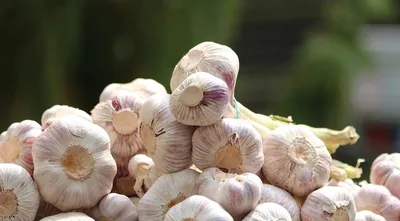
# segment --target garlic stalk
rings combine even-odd
[[[105,131],[99,126],[75,116],[61,118],[56,121],[39,136],[36,139],[33,145],[32,152],[33,160],[35,167],[33,176],[39,188],[40,193],[44,200],[52,204],[62,211],[77,209],[83,209],[95,206],[102,197],[111,192],[114,177],[117,171],[116,163],[112,157],[110,150],[110,139]]]
[[[32,158],[32,145],[36,138],[38,136],[42,133],[42,129],[40,125],[36,122],[32,120],[25,120],[20,122],[11,124],[5,132],[1,133],[0,138],[0,163],[12,163],[17,164],[21,166],[28,171],[31,176],[33,174],[34,166]]]
[[[262,148],[262,139],[259,133],[252,127],[250,123],[241,119],[224,118],[214,124],[197,128],[193,135],[192,140],[193,144],[192,155],[193,162],[200,171],[211,167],[217,167],[229,173],[241,173],[248,172],[257,173],[261,168],[264,161],[264,156]]]
[[[383,217],[379,215],[367,210],[363,210],[356,213],[355,221],[385,221],[387,220]]]
[[[284,189],[300,197],[306,196],[314,190],[323,186],[328,182],[330,174],[330,170],[332,159],[324,144],[318,137],[313,134],[309,128],[298,125],[284,125],[270,132],[264,139],[264,164],[262,169],[265,177],[274,185]]]
[[[346,190],[339,187],[331,186],[325,186],[316,190],[309,195],[303,205],[301,211],[301,221],[313,221],[317,220],[326,221],[351,220],[355,219],[356,212],[356,208],[355,204],[354,199],[350,192]]]
[[[158,177],[155,172],[154,169],[154,164],[153,160],[149,157],[143,154],[138,154],[133,157],[132,158],[129,163],[129,172],[130,176],[134,177],[136,181],[135,180],[135,184],[133,188],[136,194],[141,198],[148,190],[154,182]]]
[[[363,171],[361,167],[360,169],[360,164],[366,160],[364,159],[358,159],[355,167],[352,166],[335,159],[332,159],[332,164],[331,168],[330,177],[335,179],[338,180],[343,181],[347,179],[357,179],[361,177]]]
[[[211,200],[206,197],[198,195],[193,195],[172,207],[168,211],[165,216],[164,221],[208,221],[233,221],[232,216],[227,212],[217,203]]]
[[[95,220],[114,221],[138,221],[138,216],[136,208],[131,201],[127,196],[114,193],[110,193],[102,198],[98,204],[93,208],[91,212],[92,216]]]
[[[400,180],[400,153],[394,153],[390,154],[386,153],[383,153],[376,158],[373,163],[371,167],[370,179],[372,184],[377,184],[385,186],[393,195],[400,199],[400,190],[399,186]]]
[[[38,191],[36,185],[28,172],[22,167],[18,165],[9,163],[0,163],[0,220],[27,221],[33,221],[35,217],[38,210],[40,200],[40,196]]]
[[[153,184],[150,188],[140,200],[138,207],[139,220],[154,221],[162,221],[165,215],[171,207],[181,202],[187,198],[195,194],[195,183],[199,175],[199,173],[191,169],[186,169],[181,171],[173,173],[165,174],[158,178]]]
[[[275,220],[280,221],[292,221],[292,219],[289,213],[284,207],[280,205],[275,203],[270,202],[268,203],[264,203],[257,205],[255,209],[250,212],[242,221],[271,221]]]
[[[217,168],[210,168],[203,170],[196,182],[196,194],[205,196],[210,199],[218,203],[236,220],[240,220],[244,218],[244,216],[256,207],[261,197],[262,186],[263,186],[261,179],[256,175],[252,173],[234,174],[230,173],[226,173]]]
[[[93,122],[92,118],[89,114],[84,111],[77,108],[66,105],[53,105],[53,106],[44,111],[41,118],[41,123],[43,130],[47,128],[56,120],[61,117],[68,116],[76,116],[81,118],[90,122]]]
[[[67,212],[63,213],[60,213],[56,215],[53,215],[42,219],[39,221],[95,221],[95,220],[84,213],[80,212]]]

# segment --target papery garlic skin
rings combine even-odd
[[[66,105],[53,105],[53,106],[44,111],[41,118],[41,123],[43,130],[44,130],[50,126],[54,121],[61,117],[68,116],[76,116],[88,121],[89,122],[93,122],[92,118],[89,114],[84,111],[77,108]]]
[[[287,190],[297,196],[306,196],[316,189],[323,186],[328,182],[330,175],[330,169],[332,162],[332,158],[321,139],[314,135],[307,127],[298,125],[284,125],[270,132],[264,139],[264,164],[262,169],[266,178],[274,185]]]
[[[379,215],[367,210],[363,210],[356,213],[356,216],[354,221],[385,221],[387,220],[383,217]]]
[[[19,165],[14,164],[10,163],[0,163],[0,220],[27,221],[32,221],[34,220],[39,206],[40,198],[36,185],[28,172],[24,168]]]
[[[39,221],[95,221],[95,220],[84,213],[80,212],[68,212],[64,213],[60,213],[56,215],[50,216],[42,219]]]
[[[400,200],[391,194],[389,190],[385,187],[380,185],[372,184],[367,183],[362,185],[360,189],[356,191],[354,197],[357,209],[357,211],[368,210],[380,215],[384,217],[388,221],[398,221],[400,218]]]
[[[205,196],[210,199],[218,203],[236,220],[240,220],[249,212],[256,207],[261,197],[262,186],[263,184],[261,180],[257,175],[250,173],[237,174],[225,173],[217,168],[210,168],[203,170],[196,182],[196,194]]]
[[[192,152],[192,159],[197,168],[203,170],[207,168],[216,167],[220,168],[231,173],[243,173],[247,172],[256,173],[261,169],[264,161],[264,156],[262,148],[262,140],[261,136],[250,123],[244,120],[240,119],[223,118],[218,122],[212,125],[197,128],[193,135],[192,140],[193,145]]]
[[[182,57],[175,67],[170,82],[170,87],[171,91],[175,90],[187,77],[196,72],[206,72],[212,74],[226,82],[227,85],[230,90],[230,100],[233,104],[234,98],[234,90],[239,70],[239,59],[236,53],[228,46],[209,41],[207,41],[198,44],[189,50],[187,54]]]
[[[93,209],[92,216],[95,220],[120,221],[138,221],[138,216],[136,208],[127,196],[119,194],[114,193],[110,193],[102,198],[96,207]]]
[[[163,173],[177,172],[189,168],[192,164],[191,154],[192,146],[192,136],[195,128],[191,126],[185,125],[177,121],[170,112],[169,104],[170,94],[156,94],[147,99],[143,105],[140,115],[140,136],[149,156],[153,159],[156,168]]]
[[[385,186],[393,195],[400,199],[400,190],[399,186],[400,180],[400,153],[395,153],[389,154],[385,153],[378,156],[374,161],[371,167],[370,179],[372,184],[377,184]]]
[[[280,205],[275,203],[270,202],[268,203],[264,203],[257,205],[255,209],[250,212],[242,221],[268,221],[272,220],[283,221],[292,221],[292,219],[289,213],[284,207]]]
[[[229,102],[229,91],[228,87],[224,81],[206,72],[197,72],[187,77],[172,93],[170,99],[170,110],[174,117],[180,122],[187,125],[200,126],[204,126],[213,124],[220,120],[224,115],[227,109],[227,106]]]
[[[181,171],[173,173],[165,174],[158,178],[153,184],[150,188],[140,200],[138,207],[139,220],[154,221],[162,221],[165,215],[171,207],[181,202],[187,198],[195,194],[195,183],[199,175],[199,173],[191,169],[186,169]]]
[[[260,204],[265,203],[274,203],[279,204],[279,205],[284,207],[290,215],[292,221],[301,221],[300,218],[300,208],[297,203],[294,197],[288,192],[287,191],[275,186],[267,184],[263,184],[261,197],[258,203]]]
[[[154,182],[158,177],[155,171],[154,170],[154,164],[153,160],[149,157],[143,154],[136,154],[129,162],[129,166],[128,164],[129,172],[130,176],[134,177],[136,179],[134,187],[133,187],[136,193],[139,197],[142,197],[148,190]]]
[[[33,174],[34,166],[32,158],[32,145],[36,137],[40,135],[42,131],[41,125],[36,122],[32,120],[25,120],[20,122],[11,124],[6,132],[3,132],[0,136],[0,163],[12,163],[20,165],[28,171],[31,176]]]
[[[333,186],[324,186],[314,191],[308,196],[301,209],[301,221],[315,221],[317,220],[322,221],[352,220],[356,219],[355,218],[356,212],[356,208],[354,199],[350,192],[342,188]]]
[[[172,207],[165,215],[164,221],[179,221],[186,220],[191,221],[189,220],[204,221],[233,221],[232,216],[226,211],[217,203],[211,200],[206,197],[198,195],[193,195],[181,202]]]
[[[361,188],[360,186],[355,183],[354,182],[352,179],[347,179],[343,181],[338,181],[334,179],[330,179],[328,183],[325,185],[332,186],[337,186],[345,189],[349,191],[353,194],[355,194],[358,189]]]
[[[62,211],[80,208],[81,209],[90,208],[96,205],[100,199],[111,191],[114,177],[117,171],[116,163],[112,157],[110,150],[110,139],[105,131],[99,126],[77,117],[74,116],[70,117],[63,117],[56,121],[39,136],[35,140],[32,153],[35,168],[33,176],[39,188],[40,193],[44,200],[52,204]]]

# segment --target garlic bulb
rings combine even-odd
[[[41,126],[36,122],[32,120],[25,120],[18,123],[11,124],[6,132],[1,133],[0,138],[0,163],[12,163],[17,164],[21,166],[27,170],[30,175],[32,175],[34,168],[32,157],[32,145],[36,137],[42,133]]]
[[[112,83],[106,86],[101,93],[99,98],[99,102],[104,102],[104,101],[113,99],[119,92],[124,91],[137,92],[142,98],[146,99],[151,96],[158,93],[167,93],[167,92],[164,86],[153,79],[137,78],[132,81],[127,83]]]
[[[238,175],[239,174],[225,173],[217,168],[209,168],[204,170],[203,170],[196,182],[196,194],[205,196],[218,203],[236,220],[240,220],[249,212],[256,207],[261,197],[262,186],[263,186],[261,179],[257,175],[250,173],[245,173]]]
[[[314,191],[308,196],[301,209],[301,221],[313,221],[317,220],[326,221],[351,220],[355,219],[356,212],[356,208],[355,204],[354,199],[350,192],[342,188],[333,186],[324,186]]]
[[[230,97],[232,102],[234,98],[234,90],[239,70],[239,59],[236,53],[228,46],[213,42],[207,41],[199,44],[190,49],[186,55],[184,55],[175,67],[170,82],[170,87],[172,92],[190,75],[197,72],[207,72],[225,81],[231,93]]]
[[[6,163],[0,163],[0,220],[27,221],[34,221],[39,205],[40,199],[39,193],[36,186],[29,173],[22,167],[16,164]]]
[[[366,184],[362,185],[360,189],[355,193],[355,199],[357,211],[368,210],[380,215],[384,217],[388,221],[396,221],[400,220],[400,200],[392,195],[386,187],[380,185],[372,184]]]
[[[289,213],[284,207],[280,205],[275,203],[270,202],[268,203],[264,203],[257,205],[255,209],[250,212],[242,221],[270,221],[274,220],[285,221],[292,221],[292,219]]]
[[[259,201],[259,204],[266,203],[275,203],[280,205],[284,207],[290,215],[292,221],[300,221],[300,208],[292,195],[286,191],[278,187],[272,186],[274,185],[264,184],[262,188],[262,192],[261,197]]]
[[[306,196],[314,190],[325,185],[328,181],[330,176],[330,170],[332,158],[321,139],[317,137],[306,127],[298,125],[284,125],[270,132],[264,139],[264,158],[263,172],[266,178],[274,185],[287,190],[297,196]]]
[[[61,211],[51,204],[45,201],[41,198],[40,197],[40,202],[39,206],[35,219],[35,221],[38,221],[43,218],[54,215],[61,213],[63,212]]]
[[[395,196],[400,199],[400,190],[399,186],[400,180],[400,153],[394,153],[390,154],[384,153],[377,157],[374,161],[371,167],[371,171],[370,176],[371,183],[376,184],[383,185],[388,188],[389,191]]]
[[[333,186],[337,186],[345,189],[353,193],[354,193],[361,187],[355,183],[354,182],[352,179],[346,179],[343,181],[338,181],[334,179],[330,179],[328,183],[325,185]]]
[[[191,153],[192,147],[192,136],[195,128],[191,126],[185,125],[175,120],[170,111],[169,104],[170,95],[165,93],[163,94],[156,94],[147,99],[142,108],[140,115],[140,133],[141,139],[147,151],[148,156],[152,158],[158,171],[162,171],[163,173],[176,172],[188,168],[192,165]]]
[[[47,128],[57,119],[61,117],[67,116],[71,116],[71,115],[79,117],[90,122],[93,122],[92,118],[89,114],[84,111],[77,108],[65,105],[54,105],[43,112],[41,119],[41,123],[43,130]]]
[[[227,212],[217,203],[211,200],[206,197],[198,195],[193,195],[172,207],[165,215],[164,221],[195,221],[193,220],[200,221],[233,221],[232,216]]]
[[[170,108],[171,112],[176,119],[183,124],[197,126],[204,126],[213,124],[220,120],[226,112],[229,99],[229,89],[224,81],[206,72],[198,72],[187,77],[172,93],[170,99]]]
[[[84,213],[80,212],[68,212],[64,213],[60,213],[56,215],[50,216],[42,219],[39,221],[95,221],[95,220]]]
[[[128,196],[135,196],[136,194],[136,193],[133,188],[133,185],[134,187],[136,181],[134,177],[129,176],[126,176],[122,177],[115,177],[112,191],[110,192],[115,193],[116,193]]]
[[[383,217],[379,215],[367,210],[363,210],[356,213],[355,221],[385,221],[387,220]]]
[[[150,188],[140,200],[138,207],[139,220],[154,221],[162,221],[165,215],[170,208],[186,199],[188,197],[194,195],[195,183],[200,173],[190,169],[186,169],[181,171],[173,173],[165,174],[158,178],[153,184]]]
[[[114,157],[121,158],[127,157],[130,159],[138,150],[143,148],[138,128],[139,124],[139,113],[142,107],[144,100],[133,93],[120,93],[112,99],[97,104],[91,112],[94,123],[102,127],[109,135],[111,142],[111,152]]]
[[[129,174],[136,179],[134,187],[133,186],[135,193],[136,191],[137,196],[142,197],[148,190],[154,182],[158,177],[153,169],[154,169],[154,164],[153,160],[149,157],[143,154],[140,154],[133,156],[129,163]]]
[[[33,176],[39,188],[40,193],[44,200],[52,204],[62,211],[80,208],[83,209],[95,206],[102,197],[111,192],[114,177],[117,169],[116,164],[110,152],[110,139],[105,131],[99,126],[77,117],[73,116],[69,117],[63,117],[56,121],[39,136],[34,141],[32,154],[35,167]]]
[[[95,220],[118,221],[138,221],[138,216],[136,208],[127,196],[114,193],[110,193],[102,198],[96,207],[94,207],[92,212],[92,216]]]
[[[212,167],[218,167],[230,173],[239,173],[250,172],[255,173],[261,169],[264,161],[264,156],[262,148],[262,140],[260,135],[249,122],[239,119],[224,118],[212,125],[197,128],[193,135],[192,140],[193,144],[192,155],[193,163],[201,170]]]

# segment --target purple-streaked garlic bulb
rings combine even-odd
[[[90,122],[93,122],[92,118],[89,114],[84,111],[77,108],[66,105],[53,105],[53,106],[44,111],[41,118],[41,123],[43,130],[47,128],[56,120],[61,117],[67,116],[71,116],[71,115],[80,117],[81,118]]]
[[[106,221],[110,220],[127,221],[138,221],[138,215],[136,207],[128,197],[124,195],[114,193],[110,193],[103,197],[98,204],[93,209],[92,207],[91,216],[96,220],[102,220]]]
[[[393,195],[400,199],[400,153],[393,153],[389,154],[387,153],[383,153],[375,159],[371,167],[371,171],[370,176],[371,183],[385,186]]]

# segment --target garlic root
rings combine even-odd
[[[92,118],[89,114],[84,111],[77,108],[66,105],[53,105],[53,106],[45,110],[42,115],[41,119],[41,123],[43,130],[44,130],[50,126],[53,122],[59,118],[66,116],[76,116],[88,121],[89,122],[93,122]]]

